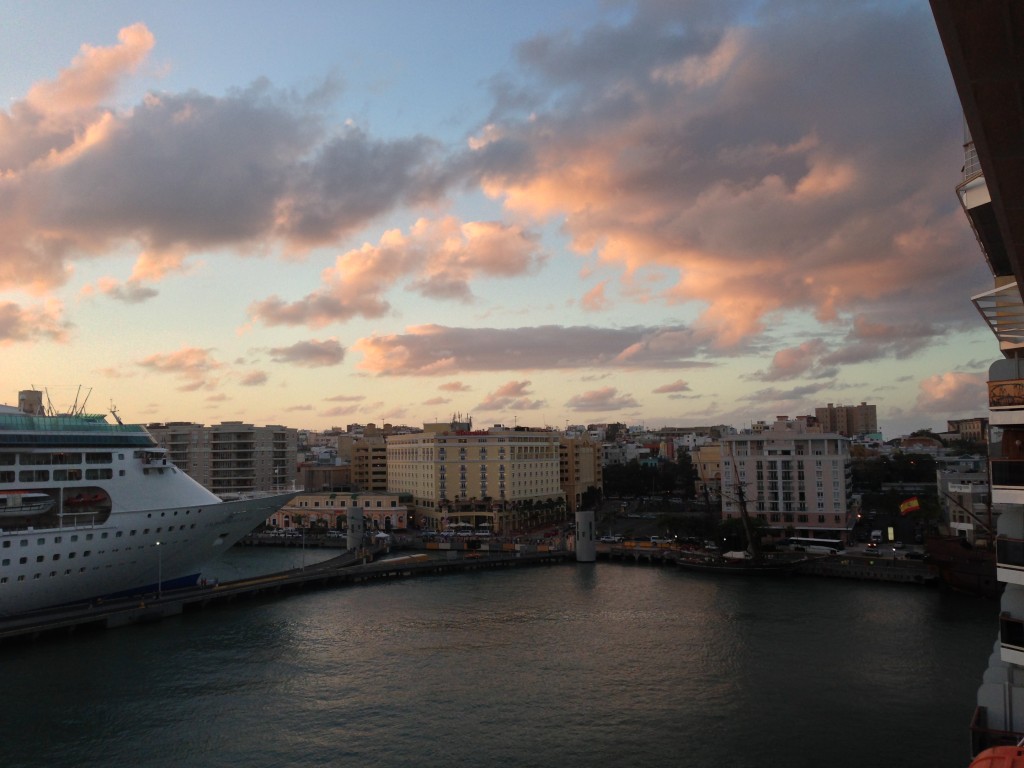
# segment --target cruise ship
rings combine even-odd
[[[9,617],[36,610],[104,598],[156,592],[197,583],[202,568],[293,498],[297,491],[223,501],[175,466],[143,426],[108,422],[104,415],[85,414],[84,409],[58,415],[44,409],[42,391],[20,391],[18,407],[0,405],[0,617]]]

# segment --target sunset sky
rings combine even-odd
[[[45,388],[58,409],[91,388],[90,412],[115,406],[125,422],[241,420],[316,429],[358,422],[410,424],[470,415],[478,427],[499,423],[537,426],[619,421],[650,426],[749,423],[808,413],[825,404],[875,403],[886,438],[985,413],[984,374],[999,348],[969,299],[992,282],[954,192],[963,160],[961,110],[927,3],[720,0],[452,2],[0,2],[3,106],[0,131],[0,402],[15,403],[18,389]]]

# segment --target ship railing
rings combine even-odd
[[[1024,733],[994,729],[987,727],[987,707],[979,706],[975,708],[970,725],[972,755],[976,755],[988,748],[999,746],[1018,746],[1024,739]]]

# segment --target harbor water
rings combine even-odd
[[[250,600],[129,628],[6,645],[0,649],[4,696],[0,764],[6,768],[142,766],[542,766],[575,767],[672,765],[753,768],[782,766],[966,766],[970,758],[967,725],[996,634],[998,603],[919,587],[798,577],[764,580],[694,574],[663,566],[598,562],[426,577]],[[210,576],[225,579],[321,560],[328,553],[236,548]]]

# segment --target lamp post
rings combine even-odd
[[[158,572],[157,595],[158,600],[162,597],[162,559],[161,542],[156,540],[155,545],[157,549],[158,561]]]

